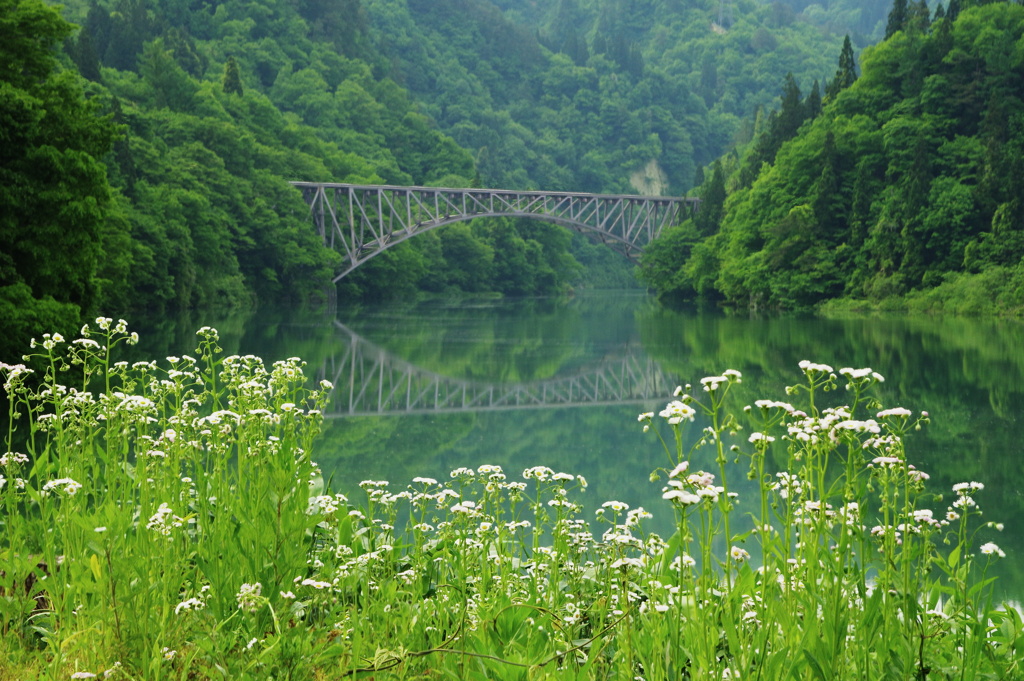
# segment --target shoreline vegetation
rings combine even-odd
[[[537,464],[517,476],[487,463],[405,483],[365,480],[361,500],[334,493],[313,459],[331,384],[309,385],[298,357],[266,365],[258,356],[222,356],[217,330],[200,328],[195,354],[130,364],[117,360],[118,346],[138,342],[124,322],[99,317],[71,342],[54,333],[33,342],[24,364],[0,364],[9,406],[6,452],[0,460],[0,679],[416,678],[571,679],[940,679],[1018,678],[1024,623],[1016,606],[995,603],[989,566],[1004,555],[994,540],[1003,525],[982,515],[984,483],[968,480],[947,490],[929,490],[927,473],[914,467],[910,435],[930,421],[927,413],[880,404],[871,394],[883,377],[874,371],[800,362],[798,384],[785,388],[785,399],[739,404],[734,388],[743,378],[733,369],[679,388],[664,408],[622,426],[642,428],[666,456],[650,482],[662,486],[662,506],[648,510],[613,501],[585,500],[586,479]],[[759,484],[750,498],[739,498],[733,464],[739,461]],[[654,513],[674,519],[674,534],[663,538],[645,528]],[[848,406],[826,406],[842,390]]]
[[[1013,267],[996,267],[978,274],[956,273],[947,274],[942,282],[933,288],[909,293],[879,300],[840,298],[825,301],[815,309],[819,313],[828,316],[850,312],[905,312],[913,314],[946,315],[1003,318],[1024,318],[1024,264]]]

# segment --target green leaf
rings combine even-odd
[[[825,681],[827,678],[823,667],[820,661],[815,656],[810,649],[804,648],[804,656],[813,671],[816,678]]]

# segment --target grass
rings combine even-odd
[[[610,500],[587,512],[581,500],[585,479],[536,465],[514,481],[496,465],[451,471],[443,481],[422,477],[399,489],[384,481],[363,481],[364,498],[355,501],[330,491],[312,457],[330,384],[308,387],[298,358],[267,365],[257,357],[221,357],[214,329],[200,329],[195,355],[129,365],[115,361],[116,347],[136,340],[123,324],[100,318],[73,343],[47,334],[22,365],[0,365],[10,400],[8,446],[2,464],[0,547],[0,678],[273,679],[1010,679],[1020,678],[1022,622],[1016,609],[994,605],[987,568],[1002,552],[987,538],[1001,528],[981,520],[978,481],[959,484],[946,499],[927,490],[927,475],[906,460],[905,438],[928,421],[927,414],[880,406],[870,395],[882,377],[869,369],[840,369],[804,362],[786,400],[733,406],[729,393],[743,377],[731,370],[681,389],[660,413],[640,414],[639,424],[665,452],[665,465],[651,475],[663,485],[663,509],[676,529],[665,539],[645,529],[652,513]],[[736,499],[729,478],[738,459],[760,485],[753,499]],[[847,385],[848,407],[821,409],[821,395]],[[766,464],[773,452],[789,460],[787,469],[773,474]],[[711,471],[696,470],[698,461],[714,461]]]

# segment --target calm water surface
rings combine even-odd
[[[308,362],[307,373],[331,379],[337,387],[316,458],[339,490],[354,493],[361,479],[389,480],[399,490],[415,476],[443,478],[455,467],[500,464],[513,480],[525,468],[537,465],[586,476],[591,484],[584,498],[589,509],[612,498],[653,511],[655,527],[670,520],[670,511],[660,498],[661,484],[648,481],[652,470],[668,463],[657,439],[641,431],[636,414],[662,406],[675,386],[732,368],[744,373],[740,406],[761,398],[785,399],[784,386],[799,381],[798,361],[805,359],[840,366],[871,367],[887,377],[878,394],[886,405],[930,411],[933,423],[907,443],[910,461],[932,475],[929,488],[947,497],[931,504],[938,516],[945,511],[954,482],[978,480],[987,486],[977,498],[988,520],[1005,522],[1004,532],[982,531],[977,542],[995,541],[1009,554],[998,566],[1004,595],[1024,602],[1024,424],[1020,418],[1024,380],[1024,328],[1019,323],[957,319],[856,318],[835,320],[801,317],[752,318],[666,311],[642,294],[593,292],[567,300],[440,301],[339,309],[335,317],[266,311],[219,320],[159,320],[143,333],[149,354],[180,354],[193,347],[193,330],[206,323],[219,327],[227,353],[254,353],[269,360],[298,355]],[[743,467],[733,476],[742,498],[755,499]],[[711,460],[694,464],[714,471]]]

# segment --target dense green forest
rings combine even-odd
[[[785,71],[806,87],[825,77],[840,43],[838,27],[869,37],[877,21],[866,9],[827,18],[811,6],[750,2],[537,2],[518,5],[485,1],[285,0],[209,3],[198,0],[71,0],[57,12],[39,0],[2,0],[0,22],[3,201],[0,216],[0,304],[12,349],[41,329],[72,329],[85,314],[253,304],[257,301],[311,301],[323,296],[338,257],[318,244],[300,196],[286,182],[293,179],[449,186],[484,186],[684,194],[699,168],[753,133],[754,113],[774,99]],[[388,251],[344,281],[340,296],[374,298],[455,291],[542,295],[575,286],[629,284],[629,265],[602,246],[548,224],[491,219],[435,231]]]
[[[1024,51],[1024,8],[1015,3],[951,3],[930,13],[917,3],[896,0],[886,25],[887,41],[863,51],[860,77],[842,60],[832,86],[819,110],[811,105],[794,82],[788,83],[781,106],[752,143],[716,162],[700,190],[707,200],[701,216],[663,235],[659,243],[644,254],[643,276],[668,299],[719,299],[733,305],[760,308],[808,307],[829,299],[880,301],[884,306],[955,311],[1018,313],[1024,308],[1024,209],[1021,205],[1024,138]]]
[[[790,6],[745,0],[739,2],[644,0],[542,0],[531,3],[491,3],[468,0],[364,0],[374,39],[390,60],[389,73],[423,104],[424,111],[461,145],[473,152],[483,185],[617,193],[683,194],[693,186],[695,171],[752,133],[750,122],[757,110],[773,104],[787,71],[807,88],[830,75],[844,37],[799,19]]]
[[[292,179],[681,195],[700,183],[707,210],[654,247],[645,267],[647,282],[673,297],[706,296],[770,306],[797,306],[835,295],[870,295],[951,281],[947,273],[1014,265],[1012,189],[990,179],[1013,176],[991,163],[1011,163],[1015,154],[995,143],[1016,138],[1013,73],[1021,63],[1010,42],[976,40],[996,18],[933,21],[923,1],[906,5],[903,30],[896,30],[883,3],[648,0],[540,0],[524,3],[481,0],[274,0],[210,3],[199,0],[71,0],[58,11],[39,0],[0,0],[0,178],[0,304],[12,349],[41,329],[73,329],[83,315],[321,300],[339,256],[321,247]],[[339,297],[371,299],[432,293],[552,294],[576,286],[628,286],[631,266],[600,244],[545,223],[491,218],[435,230],[388,251],[342,281]],[[949,214],[965,225],[946,245],[892,247],[892,230],[931,230]],[[909,194],[894,186],[911,183],[920,197],[952,197],[931,213],[893,203]],[[857,50],[888,33],[894,37],[864,55],[865,76],[855,83]],[[829,237],[818,249],[801,249],[824,219]],[[768,257],[760,241],[802,251],[798,266],[784,251]],[[964,88],[964,106],[943,104],[946,86]],[[823,148],[834,166],[820,179]],[[937,129],[929,116],[955,121]],[[1001,18],[1012,35],[1013,12]]]

